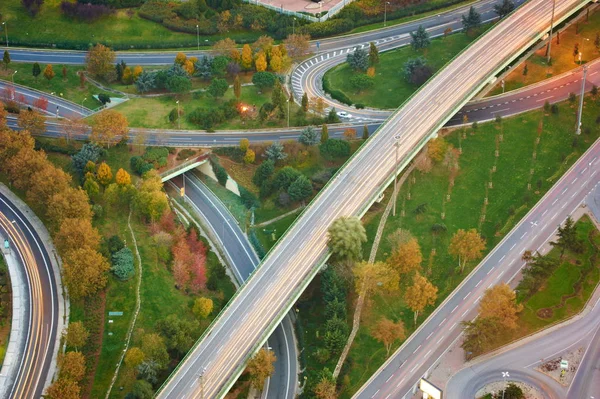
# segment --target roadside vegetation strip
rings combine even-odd
[[[1,370],[8,345],[11,327],[12,307],[12,293],[10,275],[3,255],[0,255],[0,368]]]
[[[130,207],[127,224],[135,251],[137,263],[137,268],[136,289],[135,287],[136,295],[135,308],[126,337],[124,348],[116,367],[111,381],[104,398],[109,399],[112,389],[120,371],[123,360],[130,345],[133,332],[140,310],[141,305],[140,290],[142,281],[143,267],[134,231],[131,226],[131,220],[132,210]]]
[[[559,114],[545,114],[540,110],[503,120],[501,125],[493,122],[479,125],[475,131],[472,127],[455,129],[444,138],[445,154],[429,165],[419,165],[399,191],[396,218],[388,218],[382,237],[376,260],[385,260],[391,253],[391,242],[386,238],[400,228],[407,231],[417,238],[423,255],[422,272],[439,289],[437,304],[444,300],[468,273],[474,262],[462,274],[457,268],[457,261],[448,252],[449,239],[457,229],[478,228],[487,241],[486,252],[497,244],[505,235],[542,196],[560,176],[553,176],[556,163],[565,163],[566,169],[592,144],[599,134],[598,129],[589,129],[587,134],[575,136],[573,130],[576,109],[564,102],[559,104]],[[360,328],[339,379],[342,385],[341,398],[349,398],[386,359],[385,348],[372,337],[372,329],[380,318],[403,321],[408,337],[415,329],[411,313],[404,300],[405,285],[392,295],[376,295],[371,298],[372,305],[364,310]],[[318,278],[309,288],[299,303],[307,329],[307,376],[309,381],[317,379],[321,369],[325,367],[332,371],[336,364],[321,355],[324,349],[322,299],[318,297]],[[376,203],[363,218],[369,239],[375,236],[385,208]],[[584,126],[593,127],[600,107],[596,102],[587,97],[584,112]],[[539,124],[542,119],[543,124],[535,162],[533,155]],[[419,321],[426,319],[434,307],[419,316]],[[498,157],[494,156],[497,142],[499,146]],[[351,291],[350,304],[357,296]],[[484,206],[486,195],[489,202]],[[402,343],[397,342],[392,350]]]

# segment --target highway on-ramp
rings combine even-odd
[[[439,128],[491,79],[494,74],[514,60],[517,54],[537,41],[549,27],[552,4],[544,0],[531,0],[505,19],[474,43],[437,74],[394,114],[379,129],[344,166],[318,195],[265,258],[260,266],[223,311],[157,394],[158,398],[187,397],[222,397],[243,369],[245,363],[266,339],[316,273],[327,255],[326,240],[327,229],[337,217],[363,214],[391,180],[392,174],[405,166],[413,156]],[[581,0],[556,0],[556,20],[562,20],[588,2]],[[396,146],[400,161],[400,167],[395,163]],[[206,370],[200,382],[198,374],[199,370]]]
[[[49,254],[35,229],[17,207],[4,195],[0,193],[0,228],[4,237],[10,237],[10,245],[16,253],[20,262],[25,268],[25,281],[27,282],[28,300],[27,318],[24,322],[27,336],[17,372],[8,381],[12,384],[8,398],[40,398],[50,370],[52,366],[52,359],[56,349],[59,308],[57,289],[56,283]]]
[[[178,191],[183,185],[183,181],[185,177],[185,198],[188,203],[202,218],[207,228],[212,230],[211,236],[215,237],[220,243],[222,250],[232,268],[236,281],[240,286],[252,273],[260,262],[247,237],[227,208],[193,172],[188,172],[169,181]],[[297,361],[297,350],[294,335],[294,328],[291,318],[286,316],[267,341],[267,345],[273,349],[277,359],[274,364],[275,368],[274,374],[267,380],[263,393],[266,398],[295,399],[298,378]]]

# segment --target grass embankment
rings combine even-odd
[[[398,193],[397,217],[389,216],[377,256],[377,260],[385,260],[391,252],[391,245],[386,238],[399,228],[408,230],[418,239],[423,255],[422,270],[429,280],[439,288],[437,304],[444,300],[478,262],[472,262],[462,274],[457,269],[457,261],[448,252],[449,240],[458,229],[478,228],[487,243],[486,252],[490,251],[595,140],[600,132],[595,127],[586,135],[574,137],[575,110],[566,103],[561,103],[559,115],[545,115],[540,111],[534,111],[503,121],[504,140],[499,144],[499,158],[495,158],[496,140],[501,128],[495,123],[481,124],[476,132],[467,129],[459,162],[460,168],[454,180],[454,186],[450,188],[450,172],[443,163],[436,164],[429,173],[414,172]],[[350,397],[386,359],[384,346],[372,338],[369,331],[381,317],[403,321],[409,334],[414,331],[413,314],[406,306],[403,299],[404,289],[403,285],[397,295],[371,297],[371,305],[363,311],[362,323],[342,372],[340,381],[344,387],[342,397]],[[322,346],[319,331],[323,332],[322,317],[323,302],[318,293],[318,278],[308,291],[299,305],[301,314],[305,315],[308,368],[309,377],[323,367],[333,368],[337,359],[319,365],[315,356],[316,347]],[[373,206],[363,219],[370,240],[364,247],[365,257],[370,252],[372,241],[387,200]],[[584,115],[584,126],[593,126],[600,107],[596,102],[588,98]],[[537,161],[532,160],[538,124],[543,117],[544,125],[537,151]],[[445,139],[458,149],[461,129],[449,134]],[[493,187],[488,189],[488,202],[484,222],[480,225],[487,185],[491,176]],[[438,236],[432,234],[432,226],[437,223],[447,226],[447,232]],[[419,322],[425,320],[435,307],[430,307],[419,318]],[[426,212],[415,214],[415,208],[425,203]],[[490,172],[495,162],[498,170],[494,173]],[[450,201],[445,201],[446,193],[450,193]],[[391,190],[387,189],[386,198],[390,198]],[[531,180],[532,190],[527,189]],[[530,180],[530,168],[534,172]],[[444,210],[445,220],[440,216]]]
[[[547,65],[546,46],[537,51],[523,62],[514,68],[512,72],[504,78],[506,91],[514,90],[526,86],[579,67],[579,58],[574,56],[574,45],[579,44],[579,50],[582,54],[582,64],[591,61],[599,57],[600,53],[594,44],[600,24],[600,12],[595,12],[590,14],[588,22],[584,17],[578,24],[574,23],[560,33],[560,45],[554,36],[552,47],[552,66]],[[488,95],[502,94],[502,90],[500,82]],[[525,64],[527,68],[527,74],[524,75]]]
[[[368,107],[386,109],[393,109],[399,106],[419,88],[405,80],[403,73],[403,66],[410,58],[424,57],[434,72],[438,70],[479,36],[479,34],[472,34],[456,33],[443,38],[432,39],[429,47],[423,50],[414,50],[409,46],[380,54],[380,62],[375,67],[374,83],[372,88],[359,92],[351,85],[351,77],[361,73],[353,70],[348,63],[344,63],[326,72],[323,79],[328,81],[332,90],[339,90],[349,97],[354,104],[362,104]],[[485,31],[485,27],[481,27],[480,32]]]
[[[84,88],[80,88],[80,79],[77,72],[83,70],[82,66],[65,65],[67,72],[66,79],[63,79],[62,71],[63,65],[59,64],[52,65],[55,74],[54,78],[49,81],[42,75],[47,64],[40,63],[41,73],[36,79],[32,73],[33,63],[11,63],[9,69],[0,68],[0,79],[11,82],[13,73],[17,71],[14,75],[14,83],[29,87],[49,94],[52,93],[57,96],[61,96],[66,99],[80,105],[84,99],[86,99],[82,106],[93,109],[103,105],[92,96],[105,93],[115,97],[115,94],[106,92],[85,81]],[[48,105],[47,111],[52,112],[56,111],[52,105]]]
[[[572,316],[581,310],[593,292],[600,278],[600,233],[587,215],[576,223],[578,235],[584,244],[584,251],[580,253],[574,253],[570,251],[566,251],[559,265],[549,277],[538,292],[523,303],[524,308],[519,316],[518,329],[512,339],[523,336],[545,327],[550,324]],[[560,259],[560,248],[553,248],[547,256],[556,259]]]
[[[0,254],[0,369],[2,366],[8,344],[10,333],[12,313],[12,301],[11,284],[7,266],[4,257]]]
[[[101,42],[109,46],[117,46],[121,48],[141,49],[170,47],[177,48],[183,43],[188,43],[195,49],[195,34],[170,31],[160,24],[141,18],[135,13],[130,19],[125,9],[118,10],[114,15],[104,17],[92,23],[83,22],[63,16],[60,10],[60,0],[46,0],[37,17],[31,17],[19,0],[3,0],[0,6],[0,13],[9,26],[9,43],[25,44],[31,46],[70,48],[86,49],[90,44]],[[237,40],[243,39],[252,41],[260,36],[261,32],[228,32],[224,34],[202,37],[201,44],[206,40],[215,41],[228,37]]]

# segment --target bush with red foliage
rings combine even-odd
[[[196,232],[193,228],[187,235],[181,235],[175,244],[172,249],[173,257],[173,271],[174,277],[179,288],[185,290],[189,290],[195,293],[205,288],[207,279],[206,274],[206,254],[207,250],[205,245],[198,237]]]
[[[33,105],[34,107],[44,111],[47,111],[48,103],[48,101],[44,96],[40,97],[33,102]]]
[[[89,22],[94,21],[104,16],[109,15],[114,12],[112,9],[104,5],[96,5],[88,3],[86,4],[77,3],[73,3],[69,1],[62,1],[60,7],[63,14],[70,17]]]

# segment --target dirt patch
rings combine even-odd
[[[553,315],[553,309],[551,308],[542,308],[537,311],[537,315],[539,318],[546,319],[550,319]]]
[[[544,361],[535,369],[549,376],[564,386],[568,386],[571,382],[575,375],[582,358],[585,351],[583,347],[579,347],[579,348],[552,359]],[[564,360],[568,361],[568,368],[563,371],[560,366],[560,362]]]

